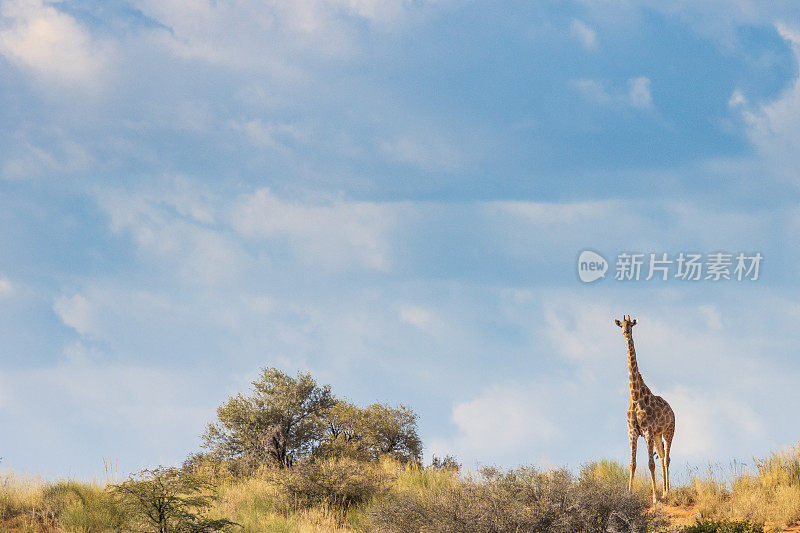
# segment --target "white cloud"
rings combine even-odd
[[[210,382],[210,377],[182,368],[179,373],[160,366],[97,362],[93,353],[80,343],[68,347],[66,351],[79,353],[51,366],[0,371],[0,388],[4,419],[25,430],[27,451],[36,454],[47,454],[52,460],[19,464],[25,456],[18,440],[5,448],[4,455],[13,469],[35,468],[42,475],[74,476],[77,472],[89,479],[93,470],[98,471],[102,480],[101,458],[120,452],[106,449],[110,440],[102,435],[115,434],[120,440],[115,443],[124,449],[125,441],[137,442],[137,455],[125,455],[117,465],[117,476],[125,476],[128,472],[159,464],[175,464],[197,449],[197,437],[212,419],[214,404],[219,398],[220,390],[210,396],[199,391]],[[60,423],[53,423],[54,417],[60,417]]]
[[[93,308],[85,297],[79,294],[68,297],[63,296],[56,299],[53,305],[53,309],[58,315],[64,324],[74,329],[81,335],[85,336],[97,333],[97,318]]]
[[[706,319],[707,328],[712,331],[718,331],[723,329],[722,317],[716,305],[702,305],[698,307],[698,310],[702,316]]]
[[[748,103],[746,98],[740,90],[736,89],[731,95],[728,102],[729,107],[733,108],[741,106],[745,106]]]
[[[574,202],[552,202],[498,201],[481,204],[479,209],[485,216],[485,226],[496,232],[495,245],[506,253],[543,262],[548,258],[541,250],[564,257],[572,256],[589,247],[603,254],[623,249],[655,253],[686,246],[689,242],[697,249],[706,251],[723,250],[734,252],[760,248],[763,244],[763,236],[783,226],[788,216],[784,210],[768,215],[740,211],[712,210],[686,202],[676,201],[612,200]],[[614,232],[603,231],[603,228],[637,228],[635,234],[621,238]],[[652,216],[655,203],[664,218]],[[615,257],[606,257],[613,265]],[[663,223],[664,219],[669,220],[669,226]],[[646,265],[643,269],[646,278]]]
[[[59,165],[54,157],[45,150],[34,145],[28,142],[24,142],[16,154],[7,159],[3,162],[1,174],[4,179],[24,179],[37,176],[49,169],[57,169]]]
[[[45,175],[54,175],[73,174],[88,169],[94,162],[88,150],[80,144],[66,138],[63,132],[57,131],[51,137],[52,141],[47,149],[29,140],[27,132],[17,131],[14,135],[14,143],[9,155],[3,162],[0,172],[0,177],[11,180],[33,178]]]
[[[96,285],[89,287],[82,293],[68,297],[62,296],[55,300],[53,308],[63,323],[72,328],[82,336],[94,340],[113,340],[114,335],[121,335],[127,332],[125,326],[138,326],[150,330],[152,335],[157,329],[167,327],[168,322],[178,323],[186,317],[180,315],[179,310],[185,313],[186,309],[181,309],[167,296],[155,293],[137,290],[128,290],[118,287]]]
[[[791,43],[794,47],[800,45],[800,30],[792,25],[779,21],[775,23],[775,27],[778,32],[783,38]]]
[[[338,5],[352,13],[366,20],[375,22],[380,21],[385,22],[389,22],[402,15],[403,10],[412,4],[412,0],[328,0],[330,4],[334,6]]]
[[[799,184],[796,169],[799,162],[797,148],[800,143],[800,85],[800,76],[798,76],[791,85],[776,99],[754,109],[746,106],[744,101],[739,106],[748,125],[747,132],[760,157],[760,162],[781,179]],[[780,34],[792,47],[796,63],[800,66],[800,32],[783,24],[777,24],[777,29]]]
[[[571,34],[577,38],[585,49],[590,50],[595,50],[597,47],[597,38],[596,31],[591,28],[584,22],[577,19],[573,19],[570,28]]]
[[[591,101],[602,103],[610,102],[613,98],[605,88],[602,81],[591,79],[580,79],[572,81],[572,86],[586,98]]]
[[[416,137],[408,136],[400,137],[391,141],[381,142],[380,147],[381,151],[392,161],[413,165],[428,171],[454,171],[462,165],[464,159],[460,150],[451,142],[441,138],[429,135]]]
[[[4,296],[8,295],[12,292],[14,287],[11,281],[7,278],[1,275],[0,276],[0,296]]]
[[[650,297],[647,314],[636,312],[644,306],[635,298],[615,299],[613,304],[602,298],[553,297],[544,304],[545,325],[542,332],[559,355],[584,367],[590,375],[606,372],[610,365],[626,365],[625,346],[620,330],[612,320],[628,313],[639,320],[634,332],[642,371],[646,378],[649,372],[662,374],[664,379],[680,379],[679,368],[690,366],[696,370],[695,376],[716,367],[715,380],[730,379],[743,382],[740,371],[717,369],[718,358],[724,357],[731,366],[750,366],[752,357],[748,346],[744,346],[736,339],[740,333],[734,329],[738,319],[734,317],[724,323],[717,304],[671,300],[669,291],[665,288],[658,298]],[[759,372],[746,376],[751,386],[767,382],[767,370],[762,368]],[[665,388],[669,383],[655,384]],[[777,304],[764,302],[764,306]]]
[[[602,200],[600,201],[570,202],[543,202],[521,201],[498,201],[485,203],[487,208],[520,217],[539,225],[563,226],[564,224],[581,225],[616,213],[622,215],[626,213],[619,213],[620,204],[613,200]]]
[[[494,385],[474,399],[456,404],[452,410],[452,419],[458,430],[457,436],[451,441],[455,454],[462,458],[482,455],[490,460],[508,453],[518,452],[526,447],[551,443],[561,437],[560,429],[551,421],[551,411],[554,406],[533,389],[528,389],[515,384]]]
[[[433,319],[433,315],[431,311],[422,307],[409,305],[401,308],[399,315],[401,320],[422,329],[426,329],[431,323]]]
[[[265,122],[259,119],[255,119],[248,121],[234,121],[230,123],[230,127],[235,131],[241,134],[255,147],[276,149],[285,147],[288,144],[295,142],[303,142],[308,140],[308,135],[297,126],[295,125],[269,121]]]
[[[290,2],[275,0],[240,0],[229,3],[221,3],[210,0],[193,1],[179,0],[137,0],[135,4],[142,12],[171,30],[156,32],[157,39],[178,56],[201,59],[235,68],[265,68],[282,81],[303,79],[306,75],[298,65],[312,57],[347,58],[357,53],[365,22],[369,28],[379,27],[388,30],[402,22],[407,11],[414,8],[414,3],[403,0],[309,0]]]
[[[31,72],[43,81],[61,83],[71,86],[96,87],[101,81],[101,77],[110,57],[110,51],[107,45],[92,40],[87,30],[77,23],[73,18],[40,0],[12,0],[4,2],[0,12],[10,23],[0,31],[0,53],[12,63]]]
[[[704,38],[712,41],[729,52],[743,46],[740,29],[744,26],[765,27],[773,24],[777,21],[796,21],[800,12],[797,3],[792,1],[762,2],[758,0],[706,0],[695,2],[688,2],[684,0],[646,0],[642,2],[596,2],[583,0],[584,18],[597,25],[622,31],[641,26],[643,17],[649,12],[657,12],[685,26]]]
[[[157,188],[147,192],[132,193],[121,191],[103,191],[98,196],[99,204],[109,214],[111,229],[116,232],[130,232],[140,251],[147,255],[172,264],[180,280],[192,284],[206,284],[223,283],[237,278],[249,265],[249,257],[234,238],[216,223],[214,209],[201,192],[197,192],[187,181],[176,179],[170,187]]]
[[[616,361],[622,361],[623,365],[625,360],[614,356],[619,350],[621,343],[618,338],[619,330],[613,322],[615,315],[614,311],[607,303],[587,301],[577,305],[564,306],[562,302],[547,305],[544,310],[545,319],[544,338],[549,340],[556,353],[567,359],[578,363],[583,371],[584,379],[594,375],[598,367],[604,367]]]
[[[652,98],[650,89],[651,81],[646,77],[638,77],[627,80],[628,89],[624,92],[618,89],[609,90],[602,81],[593,79],[578,79],[571,82],[572,87],[586,99],[593,102],[606,105],[610,104],[628,106],[642,110],[652,108]]]
[[[302,259],[316,264],[337,268],[354,264],[377,270],[386,270],[390,264],[388,237],[397,216],[396,205],[334,200],[319,204],[300,203],[281,200],[268,189],[262,189],[254,193],[243,197],[234,208],[232,215],[232,226],[243,235],[253,238],[285,238]]]
[[[664,393],[676,415],[676,429],[673,445],[672,457],[680,459],[697,460],[708,460],[718,454],[727,441],[734,439],[747,442],[763,438],[764,428],[755,410],[743,400],[725,391],[719,391],[711,396],[703,391],[683,386],[677,386]]]
[[[629,90],[629,101],[632,106],[638,109],[646,109],[652,107],[652,99],[650,89],[650,79],[646,77],[639,77],[628,80]]]

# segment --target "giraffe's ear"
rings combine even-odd
[[[619,320],[617,319],[615,319],[615,322],[617,326],[622,327],[622,326]]]
[[[637,319],[633,319],[632,323],[630,324],[633,326],[635,326],[636,325],[638,321]]]

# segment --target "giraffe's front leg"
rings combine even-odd
[[[653,492],[653,504],[655,505],[657,501],[656,485],[655,476],[654,443],[655,438],[651,432],[647,432],[645,436],[647,442],[648,450],[649,468],[651,475],[652,484]]]

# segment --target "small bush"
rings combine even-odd
[[[679,486],[677,487],[672,487],[669,492],[665,496],[663,501],[666,505],[687,508],[694,506],[697,499],[697,492],[693,486]]]
[[[734,521],[726,520],[720,521],[704,520],[683,529],[681,533],[763,533],[763,526],[749,521]]]
[[[295,464],[292,468],[275,470],[268,474],[271,481],[280,488],[283,496],[276,503],[279,509],[286,513],[298,509],[307,509],[319,506],[329,507],[344,511],[352,506],[365,503],[382,491],[387,481],[387,475],[379,465],[343,458],[323,460],[305,460]]]
[[[140,530],[162,533],[172,532],[203,533],[228,529],[233,523],[226,519],[211,519],[207,514],[214,498],[214,487],[207,482],[187,475],[176,468],[159,468],[152,470],[144,470],[120,484],[112,485],[111,489],[118,499],[122,508],[126,510],[131,525]]]
[[[458,472],[461,470],[461,465],[456,458],[448,454],[443,459],[435,455],[433,456],[430,468],[434,470],[440,470]]]

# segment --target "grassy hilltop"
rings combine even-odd
[[[71,481],[43,482],[0,475],[0,531],[39,532],[94,532],[119,531],[190,532],[219,531],[270,532],[315,531],[413,532],[535,532],[672,531],[689,533],[779,531],[800,521],[800,447],[776,453],[755,463],[754,469],[725,476],[695,473],[683,486],[675,487],[654,510],[650,505],[649,484],[643,474],[637,477],[633,492],[628,490],[628,467],[609,461],[590,462],[576,474],[564,469],[521,468],[510,470],[486,468],[468,473],[450,456],[423,467],[420,461],[422,445],[416,431],[416,414],[409,407],[376,404],[363,408],[335,398],[328,387],[321,387],[308,375],[289,376],[273,369],[265,369],[249,395],[239,394],[222,405],[204,435],[204,450],[188,458],[180,467],[160,467],[105,484]]]

